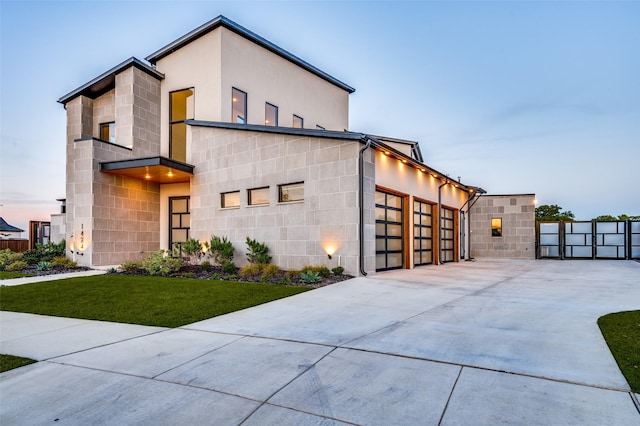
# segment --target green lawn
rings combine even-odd
[[[28,358],[24,358],[12,355],[0,354],[0,373],[16,368],[24,366],[36,362],[36,361]]]
[[[607,343],[623,374],[634,392],[640,392],[640,310],[609,314],[599,318],[598,324]]]
[[[14,272],[0,271],[0,280],[16,278],[27,277],[34,276],[31,274],[27,274],[18,272]]]
[[[1,310],[77,318],[166,327],[176,327],[282,298],[306,291],[311,288],[255,283],[247,283],[178,278],[117,275],[103,275],[92,277],[75,278],[17,286],[0,287]]]

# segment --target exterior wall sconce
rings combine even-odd
[[[332,259],[332,255],[328,253],[327,252],[328,259],[331,260]]]

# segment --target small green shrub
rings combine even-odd
[[[28,264],[24,261],[20,260],[18,260],[6,266],[5,271],[10,272],[20,271],[26,268],[27,268]]]
[[[31,265],[35,265],[43,261],[50,262],[53,258],[65,255],[66,247],[65,239],[57,243],[50,242],[46,244],[37,244],[35,249],[28,250],[22,253],[22,260]]]
[[[226,262],[222,265],[222,269],[223,273],[228,274],[234,274],[236,273],[238,268],[237,267],[233,262],[229,261],[227,262]]]
[[[269,248],[264,244],[252,239],[248,237],[246,239],[246,243],[248,250],[246,254],[248,261],[252,264],[267,264],[271,262],[271,256],[268,255]]]
[[[247,264],[240,268],[239,272],[238,272],[241,277],[247,277],[251,276],[260,275],[262,272],[263,268],[263,264]]]
[[[210,280],[220,280],[222,279],[222,275],[219,273],[213,273],[210,278]]]
[[[337,266],[331,270],[334,275],[342,275],[344,271],[344,268],[341,266]]]
[[[280,273],[280,269],[277,265],[273,264],[266,264],[268,265],[263,265],[262,272],[262,278],[270,279],[271,278],[279,274]]]
[[[318,273],[320,277],[325,278],[330,276],[331,274],[330,270],[325,266],[323,265],[307,265],[302,268],[303,271],[310,271]]]
[[[189,263],[195,266],[203,255],[202,244],[195,238],[188,238],[185,242],[179,243],[174,243],[174,254],[180,258],[183,254],[189,257]]]
[[[278,281],[278,284],[283,285],[289,285],[293,282],[292,281],[290,278],[286,277],[281,279]]]
[[[220,237],[212,235],[210,242],[208,243],[208,247],[209,253],[213,260],[215,264],[221,266],[232,261],[234,253],[234,248],[231,242],[225,237]]]
[[[313,271],[309,269],[300,275],[300,279],[302,283],[309,284],[316,283],[321,281],[321,278],[318,272],[313,272]]]
[[[183,279],[184,278],[195,278],[196,276],[196,274],[192,272],[186,272],[182,274]]]
[[[142,268],[146,270],[151,275],[159,275],[166,276],[174,272],[177,272],[183,264],[182,258],[176,258],[169,256],[168,252],[164,250],[159,250],[161,251],[151,253],[147,258],[142,261]]]
[[[301,270],[289,270],[285,272],[286,277],[287,277],[291,279],[295,279],[299,278],[302,272]]]
[[[226,279],[229,280],[236,280],[238,278],[236,274],[229,274],[231,275],[227,275]]]
[[[118,268],[111,267],[109,269],[108,267],[107,273],[110,274],[114,274],[118,272],[117,269]]]
[[[201,265],[202,270],[206,271],[210,271],[212,268],[212,266],[210,262],[206,260],[202,262],[201,261],[200,267]]]
[[[140,269],[142,269],[142,262],[138,261],[131,261],[121,264],[119,268],[121,272],[130,273],[136,272]]]
[[[65,256],[59,256],[54,258],[53,258],[50,263],[51,268],[52,267],[57,266],[62,266],[68,269],[73,269],[77,268],[77,262],[70,259]]]
[[[10,264],[22,259],[22,253],[18,253],[14,252],[9,249],[5,249],[0,251],[0,270],[4,270]]]
[[[39,271],[46,271],[50,270],[50,266],[49,262],[44,261],[40,261],[36,266],[36,270]]]

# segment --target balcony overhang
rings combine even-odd
[[[159,156],[160,157],[152,157],[126,160],[118,161],[104,162],[100,164],[100,170],[104,173],[160,184],[166,184],[190,182],[190,179],[193,175],[194,166],[174,160]]]

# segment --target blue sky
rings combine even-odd
[[[55,199],[65,197],[65,111],[55,100],[131,56],[142,58],[221,13],[357,89],[350,99],[350,130],[420,141],[425,163],[470,185],[482,186],[491,194],[535,193],[540,204],[557,204],[584,220],[603,214],[640,214],[640,1],[518,1],[306,2],[120,1],[45,2],[1,0],[0,214],[11,224],[26,229],[29,219],[45,220],[59,209]]]

